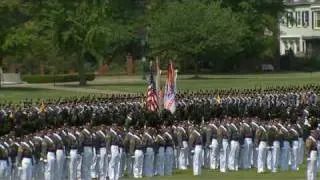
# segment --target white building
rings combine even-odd
[[[287,50],[292,50],[296,56],[307,56],[313,55],[320,54],[320,0],[284,0],[285,4],[287,8],[285,15],[281,18],[280,29],[280,51],[281,55],[285,54]]]

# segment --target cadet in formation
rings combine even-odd
[[[44,103],[40,107],[30,102],[25,102],[21,105],[6,104],[0,107],[0,122],[4,125],[1,130],[0,147],[0,179],[21,179],[25,180],[38,179],[118,179],[126,175],[136,178],[158,176],[171,176],[174,169],[184,170],[192,168],[195,176],[201,175],[201,168],[218,169],[223,173],[230,171],[238,171],[244,169],[257,168],[257,173],[287,171],[298,171],[300,166],[303,162],[305,142],[308,161],[308,179],[316,179],[316,173],[320,166],[319,149],[320,139],[317,118],[320,114],[316,93],[312,90],[294,90],[278,92],[271,89],[264,92],[235,92],[231,91],[187,93],[178,95],[177,106],[177,111],[173,114],[165,110],[160,114],[146,111],[141,95],[131,96],[91,97],[78,99],[50,100]]]

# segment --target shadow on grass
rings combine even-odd
[[[137,86],[146,86],[146,83],[142,83],[138,82],[139,83],[112,83],[96,84],[91,84],[86,86],[72,85],[58,85],[56,86],[63,87],[77,88],[80,87],[84,88],[97,87],[101,87],[106,86],[104,87],[113,86],[126,86],[130,87]]]
[[[180,79],[183,80],[215,80],[213,79],[220,80],[218,79],[227,80],[231,80],[246,79],[251,79],[253,78],[241,77],[231,77],[233,78],[229,77],[211,77],[195,76],[191,76],[193,77],[185,78]]]
[[[20,87],[2,87],[0,88],[0,92],[2,91],[3,93],[3,91],[18,92],[28,92],[43,91],[50,91],[47,89],[36,88]]]

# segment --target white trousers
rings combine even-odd
[[[93,150],[92,152],[93,148],[91,147],[86,147],[88,146],[84,147],[82,160],[81,175],[83,180],[91,180],[91,166],[93,162]]]
[[[75,149],[71,149],[70,152],[69,168],[69,180],[73,180],[77,179],[77,150]]]
[[[267,159],[266,157],[267,161],[266,163],[267,165],[267,169],[271,171],[272,171],[273,167],[273,147],[267,146]]]
[[[165,160],[165,152],[164,147],[160,147],[158,150],[158,152],[156,156],[156,174],[160,176],[164,176],[165,172],[164,174]]]
[[[196,176],[201,175],[201,171],[202,159],[202,152],[203,154],[202,146],[200,145],[196,145],[194,152],[193,159],[193,174]]]
[[[8,177],[8,171],[7,173],[8,168],[8,164],[6,160],[0,160],[0,179],[7,179]]]
[[[143,162],[144,158],[143,151],[141,150],[135,150],[134,159],[134,165],[133,170],[134,178],[142,178],[143,168]]]
[[[280,161],[280,142],[278,141],[274,141],[273,143],[272,156],[273,154],[272,163],[272,172],[277,172],[279,167]]]
[[[317,154],[318,152],[317,157],[320,157],[320,141],[317,141]],[[320,158],[317,158],[317,172],[319,172],[320,170]]]
[[[257,166],[258,166],[257,169],[258,173],[262,173],[265,172],[266,161],[267,149],[267,143],[265,141],[261,141],[259,144],[258,151]]]
[[[118,168],[119,167],[118,171],[119,173],[119,177],[123,177],[124,173],[125,163],[125,155],[126,157],[124,149],[125,148],[119,147],[119,164]]]
[[[132,157],[132,156],[127,155],[126,160],[126,164],[128,176],[131,177],[133,176],[133,165],[134,161]]]
[[[109,180],[118,180],[120,176],[119,171],[118,173],[119,167],[120,155],[119,148],[118,146],[112,145],[111,148],[111,156],[109,164],[109,171],[108,176],[109,174]]]
[[[179,155],[179,169],[182,170],[186,170],[187,168],[188,151],[188,145],[187,141],[183,141],[182,144],[183,142],[183,146],[180,150]]]
[[[105,147],[99,149],[100,153],[99,151],[100,156],[99,161],[99,176],[100,180],[105,180],[107,177],[108,165],[108,161],[107,161],[108,159],[106,154],[107,152]]]
[[[283,171],[287,171],[288,169],[289,159],[289,155],[290,145],[288,141],[284,141],[283,146],[281,150],[281,170]]]
[[[227,139],[223,139],[222,142],[222,147],[220,153],[220,172],[227,172],[228,164],[228,158],[229,144]]]
[[[256,168],[257,168],[258,154],[258,147],[253,147],[252,163],[252,166]]]
[[[77,173],[76,172],[77,179],[81,179],[82,175],[81,172],[82,174],[81,170],[82,172],[82,155],[81,154],[77,154],[77,165],[76,169]]]
[[[230,144],[229,161],[227,162],[229,162],[228,166],[229,170],[236,171],[238,170],[238,164],[239,166],[238,162],[240,149],[239,143],[238,141],[234,141],[232,140]]]
[[[21,177],[20,179],[23,180],[32,180],[32,159],[30,158],[23,158],[22,161]]]
[[[56,152],[56,166],[55,170],[56,172],[55,176],[55,180],[62,180],[64,177],[64,169],[65,155],[64,151],[60,149],[59,148]]]
[[[165,175],[171,176],[172,174],[174,162],[173,163],[174,159],[174,155],[173,148],[171,147],[167,147],[165,150]]]
[[[92,163],[90,168],[91,170],[91,178],[97,178],[98,174],[97,170],[99,169],[97,169],[98,161],[98,155],[96,151],[96,148],[92,148]]]
[[[252,155],[253,151],[252,138],[245,138],[244,140],[243,157],[242,156],[243,162],[243,167],[244,169],[248,169],[251,168],[251,163]]]
[[[144,156],[144,175],[148,177],[152,177],[154,174],[154,152],[153,148],[148,148],[147,147],[146,152]]]
[[[297,171],[300,169],[298,168],[299,166],[298,162],[299,158],[299,141],[297,140],[298,141],[293,141],[291,151],[291,168],[293,171]]]
[[[217,139],[212,139],[210,150],[210,169],[217,169],[218,167],[219,161],[218,157],[219,157],[218,151],[219,153],[219,147]]]
[[[317,151],[311,151],[310,153],[310,157],[308,158],[307,167],[307,180],[317,180]]]
[[[303,162],[304,156],[304,150],[305,146],[304,148],[304,142],[303,138],[300,138],[298,139],[299,143],[299,150],[298,163],[300,166]]]
[[[47,155],[47,164],[45,166],[45,180],[55,180],[55,164],[56,162],[55,153],[52,152],[48,152]]]

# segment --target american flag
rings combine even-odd
[[[159,109],[158,100],[157,94],[156,85],[153,73],[154,73],[153,70],[152,65],[150,68],[150,74],[148,90],[147,95],[147,107],[149,111],[157,111]]]

